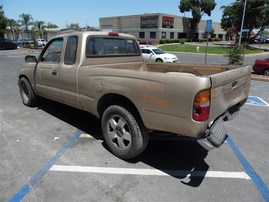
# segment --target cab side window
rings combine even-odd
[[[76,36],[70,36],[67,41],[65,53],[64,62],[67,65],[71,65],[75,64],[76,60],[77,46],[78,41],[78,37]]]
[[[50,42],[50,45],[46,48],[48,49],[44,50],[43,54],[41,54],[41,60],[42,62],[55,63],[60,63],[61,56],[63,43],[63,39],[61,38],[57,38]]]

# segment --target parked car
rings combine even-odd
[[[38,47],[42,47],[46,45],[46,43],[47,43],[45,39],[36,39],[37,45]]]
[[[259,45],[261,42],[261,44],[266,43],[266,37],[264,36],[260,36],[256,37],[256,40]]]
[[[26,41],[23,43],[23,47],[26,48],[34,48],[34,42],[32,41]]]
[[[17,49],[17,45],[13,42],[12,41],[5,38],[0,38],[0,50],[4,50]]]
[[[256,38],[252,37],[250,38],[249,42],[252,44],[261,44],[266,43],[266,37],[264,36],[257,36]]]
[[[261,74],[269,76],[269,58],[265,58],[267,59],[258,59],[256,60],[254,66],[253,64],[253,68],[252,68],[254,73]]]
[[[145,48],[141,48],[142,54],[144,61],[149,62],[157,62],[172,63],[176,63],[178,60],[177,56],[174,55],[169,53],[166,53],[162,50],[158,48],[154,47],[143,47]]]
[[[269,43],[269,36],[265,36],[266,43]]]
[[[18,41],[13,41],[17,46],[17,48],[23,48],[23,43],[21,41],[17,40]]]

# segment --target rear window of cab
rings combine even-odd
[[[107,56],[105,57],[114,56],[136,56],[141,54],[138,46],[135,40],[126,38],[114,37],[93,36],[89,36],[87,39],[86,52],[86,57],[102,57]]]

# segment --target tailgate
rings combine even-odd
[[[210,76],[212,86],[211,91],[211,107],[209,120],[213,120],[219,116],[223,113],[229,108],[238,104],[242,105],[247,100],[250,84],[250,79],[251,69],[250,65],[245,67],[241,67],[224,72],[216,74]]]

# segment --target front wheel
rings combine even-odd
[[[164,61],[160,58],[158,58],[158,60],[157,58],[155,62],[163,63],[162,62]]]
[[[135,119],[133,115],[127,110],[120,106],[114,105],[107,108],[104,113],[102,119],[102,130],[105,142],[114,155],[122,159],[130,159],[138,155],[143,152],[147,145],[148,141],[148,135],[145,130],[143,125],[140,121]]]
[[[36,106],[37,101],[37,97],[36,97],[35,93],[34,93],[30,83],[29,82],[26,78],[22,77],[19,81],[19,85],[20,93],[22,100],[23,104],[27,106],[32,107]]]

